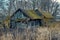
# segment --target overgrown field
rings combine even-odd
[[[32,28],[28,28],[16,29],[12,31],[11,31],[7,29],[6,31],[0,30],[0,40],[60,40],[60,23],[54,23],[52,24],[48,27],[44,27]]]

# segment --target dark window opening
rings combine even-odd
[[[52,40],[58,40],[58,38],[52,38]]]

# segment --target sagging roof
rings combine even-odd
[[[39,10],[38,8],[39,12],[41,12],[41,14],[47,18],[53,18],[52,14],[48,12],[40,10],[40,8]]]
[[[32,10],[28,10],[18,9],[15,13],[14,12],[12,16],[11,14],[11,17],[19,11],[21,11],[22,12],[30,18],[33,19],[41,19],[41,17],[35,13],[36,12]]]
[[[42,19],[42,17],[36,14],[37,13],[33,10],[25,10],[26,14],[32,19]]]

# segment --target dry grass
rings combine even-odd
[[[13,33],[7,32],[7,34],[5,34],[1,32],[0,33],[0,40],[14,40],[12,39],[17,40],[31,40],[29,39],[33,40],[31,39],[38,40],[51,40],[56,34],[56,38],[58,35],[58,39],[60,40],[59,37],[60,39],[60,23],[56,22],[58,23],[54,23],[49,26],[51,27],[44,27],[34,28],[33,31],[30,29],[27,28],[23,31],[25,32],[20,33],[19,31],[19,33],[15,32],[16,34],[14,35],[17,37],[13,37],[15,36],[12,34]],[[52,36],[51,37],[51,35],[52,35]]]

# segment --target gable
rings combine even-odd
[[[27,18],[34,19],[42,19],[42,17],[38,15],[37,14],[34,10],[26,10],[18,9],[11,17],[10,19],[12,20],[16,20],[19,19],[17,20],[23,19],[23,20]]]
[[[16,11],[11,17],[12,20],[23,19],[27,18],[27,16],[23,11],[19,9],[19,10]]]

